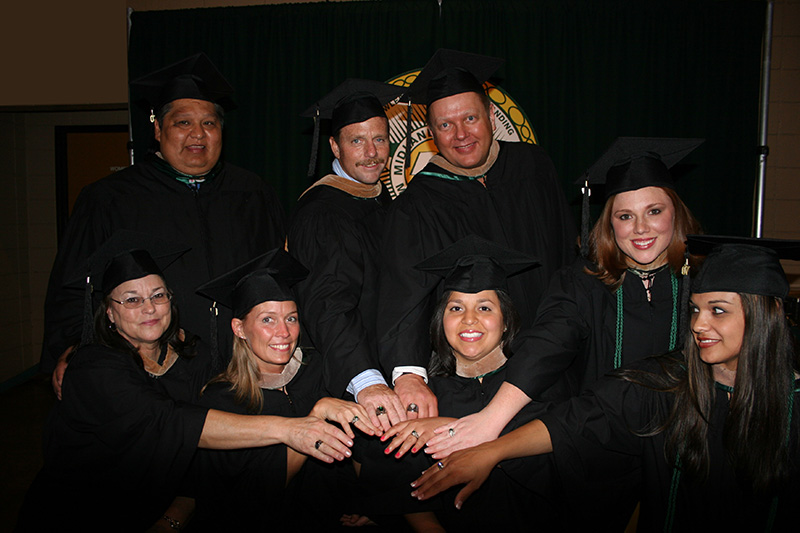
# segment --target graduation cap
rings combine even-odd
[[[503,59],[477,54],[448,49],[440,48],[434,54],[409,87],[401,100],[408,103],[406,131],[406,153],[411,154],[411,104],[416,103],[429,106],[437,100],[447,97],[467,92],[473,92],[484,95],[483,83],[504,63]],[[407,157],[405,163],[406,169],[411,159]]]
[[[251,260],[197,288],[197,293],[233,310],[233,316],[241,317],[258,304],[268,301],[283,301],[296,300],[290,288],[298,282],[306,278],[308,271],[303,265],[281,248],[276,248]]]
[[[416,269],[432,273],[444,278],[444,291],[451,290],[473,294],[486,290],[507,289],[506,279],[511,276],[531,267],[540,265],[540,261],[534,257],[505,247],[475,235],[469,235],[416,265]]]
[[[349,78],[342,83],[303,112],[301,116],[315,119],[312,146],[312,151],[308,175],[312,177],[315,171],[318,148],[320,119],[331,119],[331,132],[336,133],[342,128],[351,124],[360,123],[374,117],[386,117],[383,105],[387,104],[399,96],[406,90],[402,87],[372,80]]]
[[[466,92],[476,92],[484,95],[483,83],[504,63],[503,59],[477,54],[442,48],[437,50],[407,90],[404,100],[416,103],[423,103],[428,106],[435,101],[447,97]]]
[[[88,273],[76,275],[70,286],[85,286],[83,329],[81,339],[81,345],[93,342],[92,311],[91,293],[96,289],[101,293],[107,295],[115,288],[124,282],[154,274],[164,277],[162,272],[190,248],[183,245],[169,242],[152,235],[131,230],[118,230],[95,251],[87,260]]]
[[[669,170],[702,143],[705,139],[687,138],[662,138],[618,137],[607,150],[575,183],[582,186],[583,198],[581,236],[581,253],[585,256],[588,249],[589,207],[590,185],[605,185],[605,198],[620,193],[652,186],[675,189],[675,182]]]
[[[229,109],[231,104],[230,97],[234,92],[233,88],[206,55],[201,52],[131,81],[131,87],[140,90],[152,110],[159,110],[166,104],[177,99],[186,98],[202,100],[220,104]],[[152,115],[151,121],[155,120]]]
[[[775,239],[737,237],[713,235],[688,235],[687,245],[692,254],[707,256],[698,274],[692,282],[692,293],[700,293],[721,291],[763,295],[783,299],[788,295],[789,285],[785,273],[780,263],[780,259],[800,260],[800,241]]]

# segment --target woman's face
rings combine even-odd
[[[143,345],[153,345],[158,341],[169,326],[171,319],[171,306],[169,301],[163,304],[159,305],[153,303],[153,297],[168,292],[165,282],[160,276],[153,274],[141,278],[124,282],[112,290],[109,295],[111,299],[106,312],[109,320],[115,325],[119,334],[138,349]],[[119,303],[132,298],[145,299],[140,307],[130,309]]]
[[[453,351],[455,356],[461,363],[470,364],[479,361],[498,347],[501,343],[504,330],[504,319],[497,294],[494,290],[485,290],[475,294],[465,293],[454,291],[449,296],[443,317],[443,326],[446,338]]]
[[[741,299],[737,293],[725,292],[710,292],[708,293],[692,294],[690,299],[691,321],[691,327],[695,342],[698,346],[701,359],[707,364],[716,365],[728,371],[736,371],[744,333],[745,319]]]
[[[616,244],[627,257],[630,266],[650,270],[661,266],[667,262],[667,249],[672,241],[674,230],[674,207],[670,198],[664,190],[658,187],[646,187],[641,189],[620,193],[614,198],[611,215],[611,222],[615,237]]]
[[[244,319],[232,318],[232,327],[234,334],[247,341],[255,357],[255,362],[261,372],[281,373],[293,355],[299,335],[300,329],[296,303],[292,301],[266,301],[252,308]]]

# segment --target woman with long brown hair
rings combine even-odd
[[[640,361],[603,379],[583,395],[559,406],[516,431],[471,449],[455,453],[414,482],[416,498],[426,499],[455,484],[468,483],[455,499],[458,507],[479,486],[498,461],[518,457],[551,453],[559,470],[572,468],[574,438],[578,438],[581,456],[589,462],[600,449],[614,449],[642,462],[643,480],[639,529],[643,531],[679,531],[715,529],[742,531],[786,531],[796,529],[795,503],[800,495],[800,407],[800,378],[798,361],[782,302],[790,289],[778,257],[800,259],[800,242],[755,239],[698,237],[689,245],[722,243],[712,250],[692,286],[690,302],[691,332],[682,351]],[[607,475],[616,476],[614,469],[607,469]]]
[[[428,441],[428,452],[441,459],[454,451],[496,438],[501,430],[522,407],[533,401],[541,405],[574,397],[610,370],[650,355],[667,352],[678,347],[681,319],[681,284],[686,234],[699,232],[699,225],[675,191],[675,183],[669,169],[702,142],[696,139],[619,138],[589,170],[586,187],[605,183],[606,203],[598,222],[584,241],[589,255],[556,273],[541,304],[534,325],[521,333],[512,348],[506,381],[488,407],[447,427],[438,428],[436,437]],[[590,475],[576,477],[573,484],[564,486],[572,504],[584,512],[565,512],[574,520],[594,515],[623,529],[636,503],[636,484],[632,482],[608,487],[608,476],[591,475],[594,464],[583,465]],[[609,457],[605,460],[616,461],[635,478],[638,466],[623,457]],[[627,509],[608,515],[610,507]]]

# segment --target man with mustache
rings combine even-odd
[[[374,81],[348,79],[306,111],[303,116],[330,120],[331,132],[329,143],[334,156],[333,171],[313,184],[300,198],[288,231],[288,251],[310,270],[309,276],[296,286],[301,322],[314,345],[323,356],[325,384],[331,394],[340,397],[350,394],[369,411],[374,425],[388,430],[390,425],[406,419],[405,408],[388,385],[378,366],[375,321],[377,305],[377,258],[383,219],[391,198],[379,179],[389,157],[388,121],[382,106],[401,94],[402,88]],[[312,153],[312,165],[317,155]]]
[[[522,328],[532,325],[539,302],[552,274],[563,265],[574,261],[576,229],[553,165],[547,153],[539,146],[527,143],[499,142],[492,137],[495,129],[493,107],[482,85],[502,64],[501,59],[440,48],[405,93],[404,100],[427,105],[427,123],[439,152],[410,182],[406,191],[395,200],[387,216],[382,244],[378,325],[380,362],[386,373],[391,372],[394,388],[406,406],[415,406],[408,418],[437,416],[437,399],[427,386],[427,369],[431,353],[429,326],[433,308],[441,293],[441,278],[415,270],[415,265],[464,237],[474,234],[501,245],[539,258],[542,264],[509,280],[509,292],[520,315]]]

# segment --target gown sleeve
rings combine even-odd
[[[365,280],[365,252],[359,231],[350,221],[333,213],[325,213],[318,209],[306,216],[298,217],[293,221],[289,236],[289,250],[310,272],[309,276],[296,286],[302,322],[309,333],[316,348],[323,354],[325,385],[337,397],[343,396],[348,385],[353,378],[365,370],[378,367],[377,355],[359,308],[363,290],[375,290],[375,280]]]

